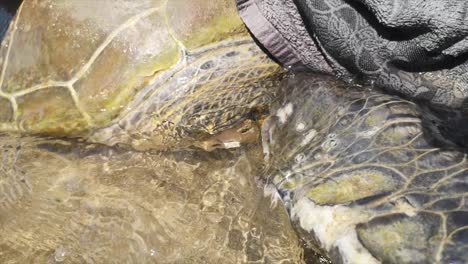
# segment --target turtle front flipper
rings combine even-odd
[[[269,131],[265,140],[270,152],[268,177],[277,187],[298,230],[310,241],[319,245],[338,263],[467,263],[468,207],[466,201],[468,190],[468,165],[466,153],[453,147],[440,144],[428,128],[427,115],[414,103],[362,87],[351,87],[327,77],[297,75],[284,84],[283,101],[274,107],[274,122],[266,122],[263,131]]]

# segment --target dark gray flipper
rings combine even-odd
[[[337,263],[468,263],[468,233],[468,165],[466,153],[454,148],[443,147],[442,136],[432,136],[437,130],[427,126],[435,126],[423,110],[415,104],[397,97],[381,94],[366,87],[351,87],[327,77],[309,76],[296,76],[284,83],[284,99],[274,107],[274,114],[263,128],[269,159],[268,177],[277,187],[297,227],[307,237],[326,250]]]

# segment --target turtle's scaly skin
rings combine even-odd
[[[121,116],[107,128],[96,130],[90,137],[92,141],[110,144],[121,143],[127,143],[138,149],[146,149],[161,145],[168,146],[189,144],[232,127],[249,116],[252,111],[267,106],[273,99],[275,89],[278,85],[274,75],[280,72],[278,67],[249,40],[231,41],[224,48],[220,42],[212,51],[209,46],[199,54],[192,54],[193,61],[189,62],[190,66],[182,69],[173,74],[170,78],[153,89],[146,89],[139,93],[129,105],[128,110],[122,112]]]
[[[326,77],[308,76],[297,76],[283,86],[286,95],[283,101],[274,107],[274,114],[263,126],[265,151],[269,156],[269,176],[280,192],[295,224],[308,238],[312,238],[339,263],[374,263],[378,260],[387,263],[467,263],[468,209],[466,201],[468,193],[468,164],[466,154],[456,149],[437,147],[432,120],[415,104],[393,96],[385,95],[360,87],[350,87]]]
[[[140,146],[156,133],[160,139],[150,139],[152,145],[165,144],[176,134],[211,134],[227,126],[241,122],[250,108],[263,101],[268,81],[260,90],[258,85],[250,85],[253,79],[260,81],[278,73],[279,68],[262,53],[249,38],[238,15],[233,1],[223,0],[214,2],[179,0],[145,0],[141,1],[123,0],[79,0],[65,1],[51,0],[39,1],[25,0],[11,25],[0,50],[0,131],[10,131],[65,136],[91,137],[96,141],[128,143]],[[117,125],[121,131],[115,138],[109,134],[117,131]]]

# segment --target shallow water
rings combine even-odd
[[[235,150],[209,153],[193,150],[169,153],[145,153],[52,139],[19,138],[12,136],[1,136],[0,141],[2,163],[0,172],[0,263],[305,263],[303,250],[300,242],[290,225],[287,214],[282,205],[266,194],[268,190],[257,177],[261,171],[261,152],[258,146]],[[313,264],[316,260],[312,255],[307,262]]]

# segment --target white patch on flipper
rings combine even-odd
[[[263,190],[264,192],[264,197],[268,197],[271,198],[270,208],[275,208],[277,205],[279,203],[277,202],[282,200],[276,188],[273,184],[269,184],[265,185]]]
[[[301,143],[301,146],[305,146],[317,135],[317,131],[314,129],[313,129],[309,131],[304,137]]]
[[[234,142],[224,142],[223,144],[226,149],[237,148],[241,146],[240,142],[236,142],[232,141]]]
[[[274,144],[273,132],[275,127],[275,119],[277,118],[273,118],[270,116],[265,119],[265,120],[261,128],[261,136],[262,148],[264,156],[264,159],[265,163],[268,163],[270,155],[270,144]]]
[[[397,199],[395,206],[393,210],[396,213],[403,213],[410,217],[416,216],[416,212],[415,208],[408,203],[401,199],[399,199],[398,201]]]
[[[369,138],[373,136],[378,132],[380,128],[379,126],[376,126],[364,131],[360,133],[360,136]]]
[[[284,124],[291,115],[293,112],[293,107],[292,103],[288,103],[287,105],[277,110],[276,116],[278,116],[280,125],[281,124]]]
[[[363,211],[355,210],[338,205],[334,206],[319,206],[315,204],[307,198],[303,197],[294,204],[291,211],[291,218],[294,220],[299,220],[300,226],[305,230],[314,233],[321,246],[328,251],[335,247],[339,250],[343,263],[354,264],[364,263],[369,264],[379,263],[358,240],[355,228],[356,224],[363,222],[368,220],[370,216]]]
[[[297,124],[296,127],[296,131],[300,132],[304,131],[305,127],[305,124],[301,122]]]

